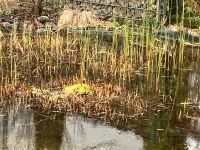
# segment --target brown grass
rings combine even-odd
[[[0,39],[3,38],[3,34],[1,30],[0,31]]]
[[[195,13],[196,13],[200,14],[200,1],[198,0],[189,0],[189,5]]]
[[[106,22],[97,20],[95,16],[93,15],[91,11],[81,11],[77,10],[67,9],[68,10],[64,10],[59,19],[58,24],[59,29],[62,29],[68,27],[73,27],[71,28],[77,27],[81,27],[88,26],[92,27],[103,26],[111,26],[111,23]]]
[[[0,10],[3,9],[8,8],[12,9],[16,9],[18,5],[17,2],[17,0],[0,0]]]

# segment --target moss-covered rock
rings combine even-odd
[[[75,85],[65,86],[64,86],[62,90],[56,91],[50,91],[46,89],[39,89],[35,87],[34,86],[31,90],[31,92],[33,95],[41,97],[46,98],[51,101],[53,100],[62,99],[63,99],[69,96],[70,95],[83,94],[87,94],[91,93],[93,88],[90,86],[86,84],[73,84]]]
[[[64,87],[63,90],[65,93],[70,94],[83,94],[92,92],[92,87],[88,85],[84,84],[74,84],[76,85],[66,86]]]

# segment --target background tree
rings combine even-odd
[[[42,7],[43,0],[32,0],[33,6],[32,11],[33,15],[40,16],[42,14],[43,10],[43,5]]]

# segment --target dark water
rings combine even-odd
[[[93,119],[83,118],[84,117],[65,114],[53,113],[49,115],[45,114],[41,114],[36,111],[31,110],[30,107],[16,106],[11,106],[4,109],[0,109],[0,149],[17,150],[80,150],[139,150],[143,149],[148,150],[200,150],[200,144],[200,96],[200,78],[199,63],[193,62],[188,64],[179,71],[169,72],[161,74],[160,86],[160,90],[174,98],[168,101],[166,106],[161,106],[166,108],[159,112],[161,105],[157,109],[152,107],[152,112],[148,112],[145,116],[139,119],[130,121],[129,123],[121,122],[110,124],[106,124]],[[138,88],[140,83],[146,84],[142,78],[138,82]],[[145,94],[144,90],[140,88],[138,92]],[[147,95],[146,97],[152,97],[152,95]]]
[[[136,134],[131,131],[121,131],[115,128],[106,125],[100,124],[91,120],[82,118],[77,116],[72,116],[64,115],[54,116],[54,115],[49,118],[48,116],[42,116],[39,114],[23,107],[11,107],[2,113],[0,120],[0,132],[1,136],[0,141],[0,149],[19,150],[33,150],[37,149],[56,150],[108,150],[118,150],[125,149],[130,150],[134,148],[137,149],[142,149],[144,144],[141,136]]]

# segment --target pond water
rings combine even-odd
[[[168,124],[164,124],[170,119],[159,117],[152,117],[151,120],[143,121],[144,124],[132,123],[135,124],[135,128],[129,131],[120,129],[120,126],[118,129],[91,119],[88,119],[77,116],[58,114],[54,114],[50,116],[43,115],[21,106],[16,106],[14,107],[10,107],[1,112],[0,119],[0,149],[15,150],[34,150],[38,149],[53,150],[125,150],[160,149],[181,149],[198,150],[200,147],[200,138],[199,134],[200,128],[200,119],[184,122],[187,126],[191,125],[190,129],[195,128],[195,132],[191,130],[181,130],[181,133],[175,131],[183,125],[172,121]],[[158,128],[163,127],[165,128]]]
[[[199,64],[194,62],[186,66],[187,70],[182,70],[182,74],[180,78],[181,84],[176,86],[177,92],[176,100],[173,106],[168,108],[164,111],[152,110],[152,112],[142,118],[129,121],[128,123],[124,122],[109,123],[70,114],[61,113],[57,112],[49,114],[42,113],[33,109],[29,106],[26,107],[22,106],[11,106],[6,108],[2,108],[0,114],[0,149],[17,150],[41,150],[110,150],[166,150],[170,149],[177,150],[187,149],[190,150],[200,150],[200,137],[199,92],[200,80]],[[172,80],[162,79],[161,84],[165,83],[165,87],[169,89],[167,82]],[[164,88],[161,85],[160,88]],[[167,92],[170,92],[173,88]]]
[[[136,135],[133,131],[125,131],[119,130],[115,128],[95,122],[89,119],[85,119],[78,116],[60,115],[44,116],[27,108],[20,106],[13,107],[9,107],[1,113],[0,122],[0,149],[19,150],[26,149],[33,150],[37,149],[56,150],[95,150],[118,150],[125,149],[130,150],[134,148],[137,149],[142,149],[144,144],[143,139],[140,135]]]
[[[114,123],[102,122],[94,119],[57,112],[50,114],[42,113],[42,111],[33,109],[29,106],[10,106],[6,108],[0,108],[0,149],[11,150],[79,150],[163,150],[180,150],[184,149],[193,150],[200,150],[200,89],[200,78],[199,63],[194,61],[188,61],[178,69],[161,71],[159,83],[159,94],[172,98],[164,102],[164,105],[154,100],[156,93],[154,76],[150,82],[143,71],[139,72],[131,83],[127,85],[129,89],[137,89],[138,94],[144,99],[152,102],[152,105],[145,115],[140,118],[133,119],[126,122],[122,120]],[[123,107],[119,110],[123,112]]]

